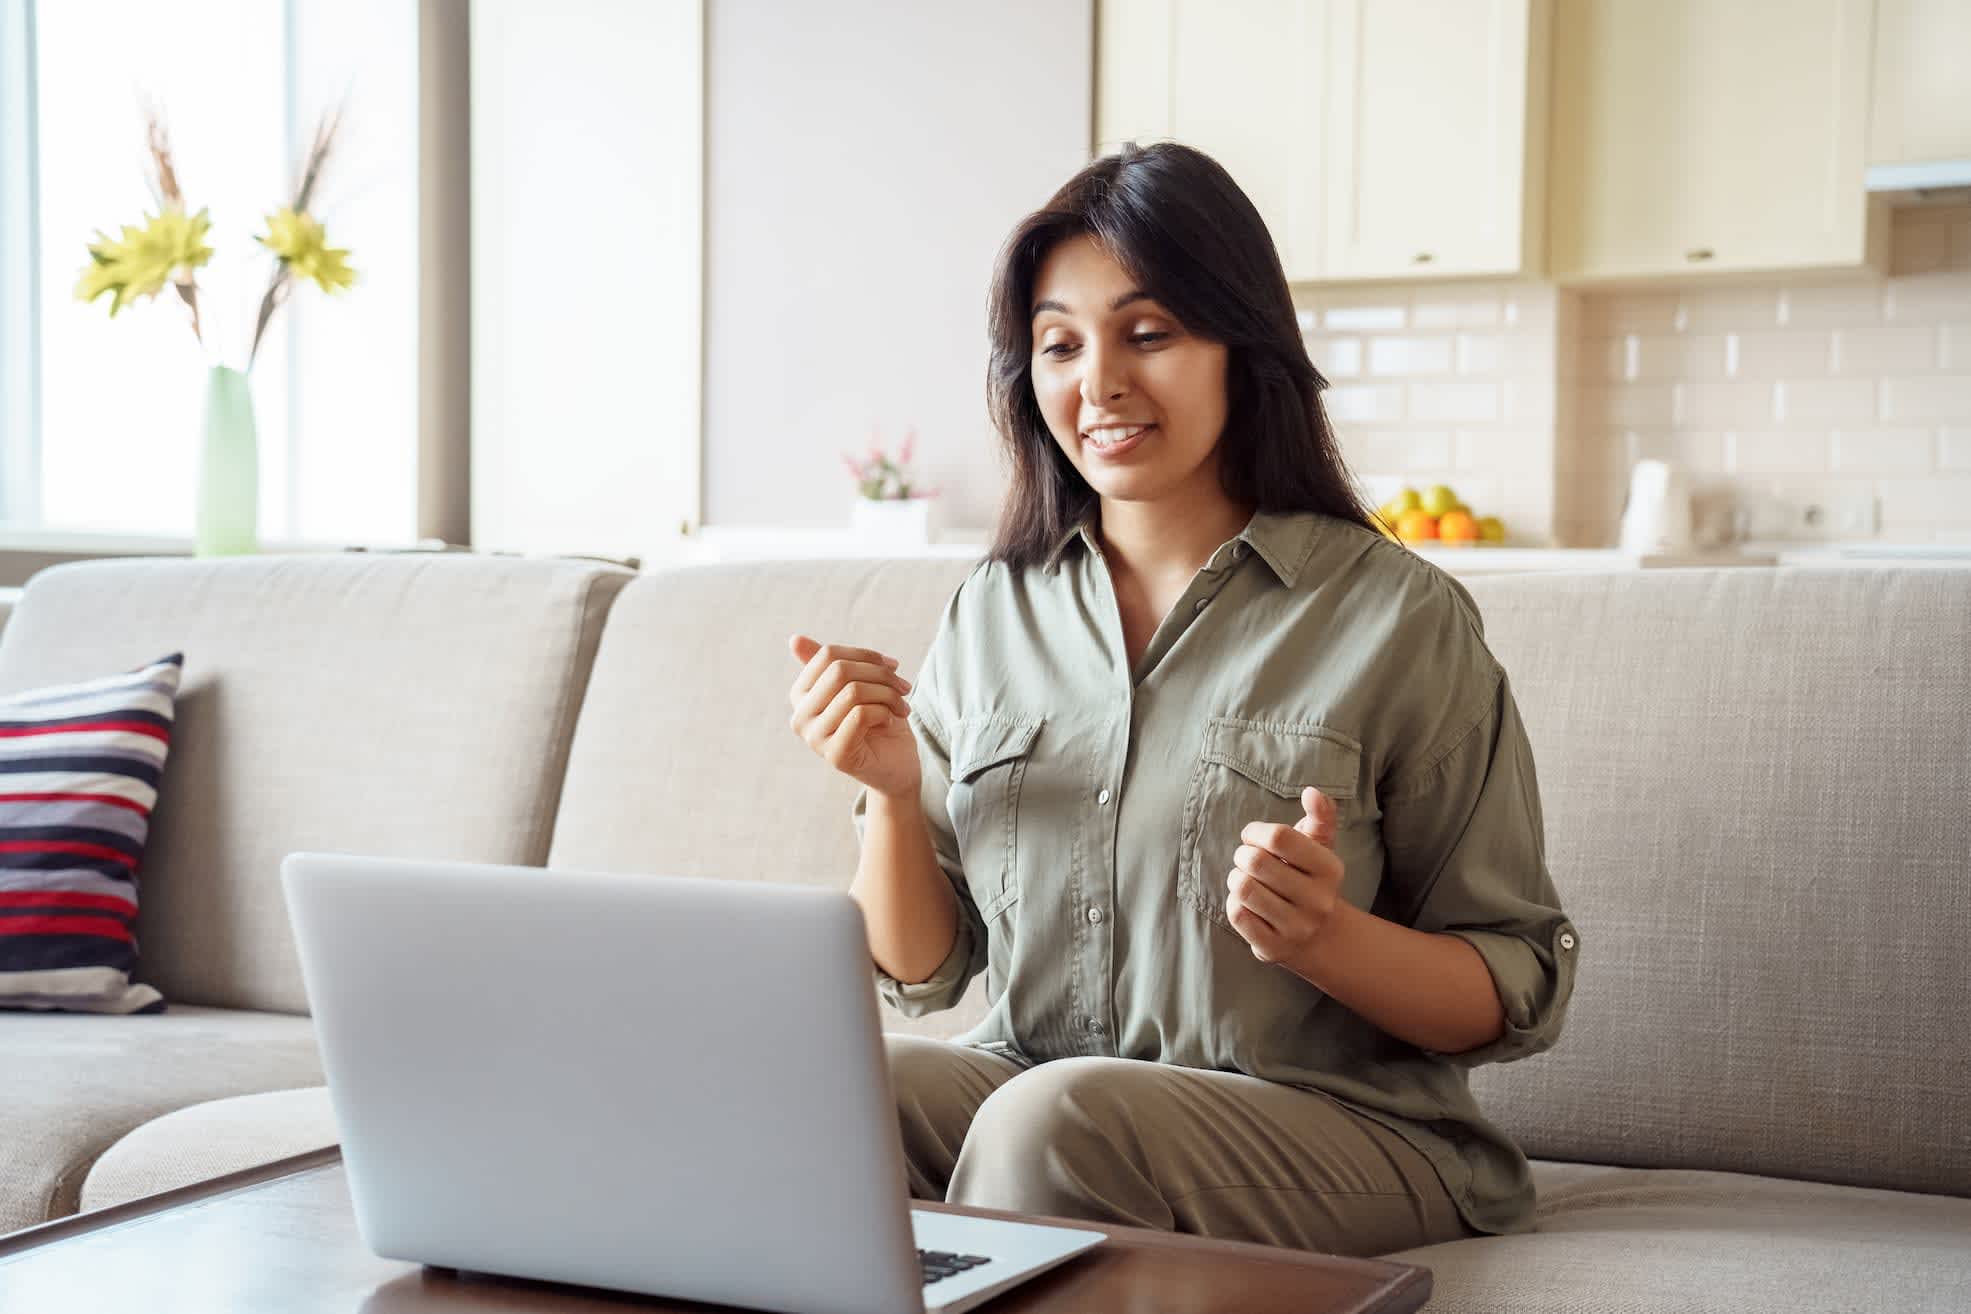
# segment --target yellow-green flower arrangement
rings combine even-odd
[[[124,225],[119,239],[99,231],[87,248],[91,262],[82,269],[74,295],[90,303],[109,293],[111,317],[138,300],[155,298],[169,284],[189,309],[195,338],[205,341],[199,316],[197,273],[215,254],[206,241],[211,224],[205,208],[190,214],[175,174],[168,140],[160,115],[148,111],[149,182],[155,202],[155,213],[145,213],[143,225]],[[336,294],[353,286],[357,275],[348,263],[349,250],[328,246],[323,225],[308,212],[308,204],[335,135],[337,118],[325,115],[309,152],[294,201],[266,217],[267,233],[255,237],[278,261],[260,307],[248,363],[249,369],[274,311],[283,303],[295,278],[313,280],[325,293]]]

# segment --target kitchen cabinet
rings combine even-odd
[[[1864,193],[1874,10],[1870,0],[1559,0],[1554,17],[1549,227],[1551,276],[1559,282],[1617,281],[1765,271],[1883,268],[1888,237],[1883,204]]]
[[[1538,274],[1544,253],[1544,197],[1550,5],[1542,0],[1333,0],[1329,5],[1326,138],[1325,271],[1330,278],[1382,278]]]
[[[1105,0],[1097,8],[1095,153],[1107,153],[1126,139],[1172,138],[1196,146],[1223,163],[1268,223],[1290,280],[1317,281],[1536,273],[1542,247],[1548,0]]]
[[[1872,104],[1867,162],[1871,166],[1971,159],[1971,5],[1962,0],[1878,0]]]
[[[1104,0],[1097,8],[1096,63],[1096,154],[1111,153],[1125,140],[1175,139],[1203,150],[1223,165],[1253,202],[1271,232],[1289,279],[1308,280],[1320,277],[1320,131],[1326,0],[1244,0],[1231,4],[1183,0]]]

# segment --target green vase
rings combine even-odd
[[[199,556],[247,554],[258,551],[257,518],[259,495],[257,433],[247,376],[239,370],[216,365],[209,371],[198,478],[194,553]]]

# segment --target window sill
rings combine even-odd
[[[29,552],[83,555],[98,553],[109,555],[192,555],[194,544],[190,537],[184,537],[50,529],[46,530],[0,526],[0,552]],[[359,544],[320,541],[270,540],[261,543],[262,553],[331,552],[358,550],[401,551],[441,547],[437,540]]]

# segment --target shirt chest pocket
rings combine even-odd
[[[1209,719],[1183,812],[1178,879],[1179,898],[1233,934],[1225,909],[1226,883],[1245,826],[1256,821],[1292,826],[1305,815],[1300,792],[1314,785],[1337,805],[1336,832],[1381,816],[1358,797],[1361,751],[1358,742],[1340,732],[1309,723],[1263,722],[1217,715]]]
[[[1017,718],[997,714],[956,720],[952,726],[951,773],[947,804],[965,874],[983,918],[988,922],[1018,898],[1019,844],[1033,842],[1031,836],[1021,837],[1018,815],[1020,791],[1044,718]]]

